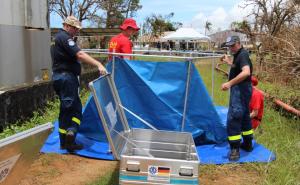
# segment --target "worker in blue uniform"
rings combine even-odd
[[[240,159],[240,154],[239,147],[248,152],[251,152],[253,149],[252,145],[253,133],[251,123],[249,107],[249,103],[251,98],[252,90],[251,84],[252,64],[250,59],[249,54],[242,46],[240,42],[240,38],[237,36],[232,36],[227,38],[225,45],[228,47],[233,55],[233,60],[226,55],[221,59],[225,62],[231,65],[228,82],[222,84],[222,90],[226,91],[226,90],[230,89],[230,93],[229,108],[227,118],[227,127],[228,141],[230,145],[230,152],[228,157],[230,161],[236,161]],[[241,140],[243,137],[243,142],[241,145]]]
[[[70,152],[74,152],[75,150],[79,150],[83,148],[83,146],[75,142],[76,134],[82,119],[82,104],[79,95],[79,78],[81,71],[81,66],[80,62],[82,62],[93,65],[97,67],[101,75],[107,74],[105,67],[101,63],[90,56],[79,48],[74,40],[74,38],[81,28],[81,23],[73,16],[68,16],[63,23],[63,29],[60,29],[54,38],[54,43],[51,47],[52,69],[53,73],[52,77],[54,89],[59,97],[60,102],[59,123],[59,129],[60,145],[61,149],[65,149]]]

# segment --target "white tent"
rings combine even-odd
[[[210,38],[209,37],[202,34],[201,34],[194,29],[192,28],[180,28],[175,32],[170,34],[162,38],[164,40],[183,40],[187,41],[192,40],[210,40]]]

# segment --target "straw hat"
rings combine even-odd
[[[68,16],[63,23],[63,24],[67,24],[71,26],[75,27],[79,29],[83,28],[81,27],[81,23],[76,17],[72,16]]]

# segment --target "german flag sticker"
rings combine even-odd
[[[147,180],[150,181],[161,181],[169,183],[170,181],[170,171],[171,173],[170,167],[156,166],[148,166],[148,176]]]
[[[169,176],[170,174],[170,168],[168,167],[158,167],[158,175],[159,175],[166,176],[164,175]]]

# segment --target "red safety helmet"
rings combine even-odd
[[[140,29],[137,25],[135,20],[131,18],[126,18],[128,19],[125,19],[120,27],[121,30],[125,30],[129,27],[130,27],[136,30],[137,31]]]
[[[251,81],[253,86],[257,86],[258,82],[258,80],[255,76],[251,76]]]

